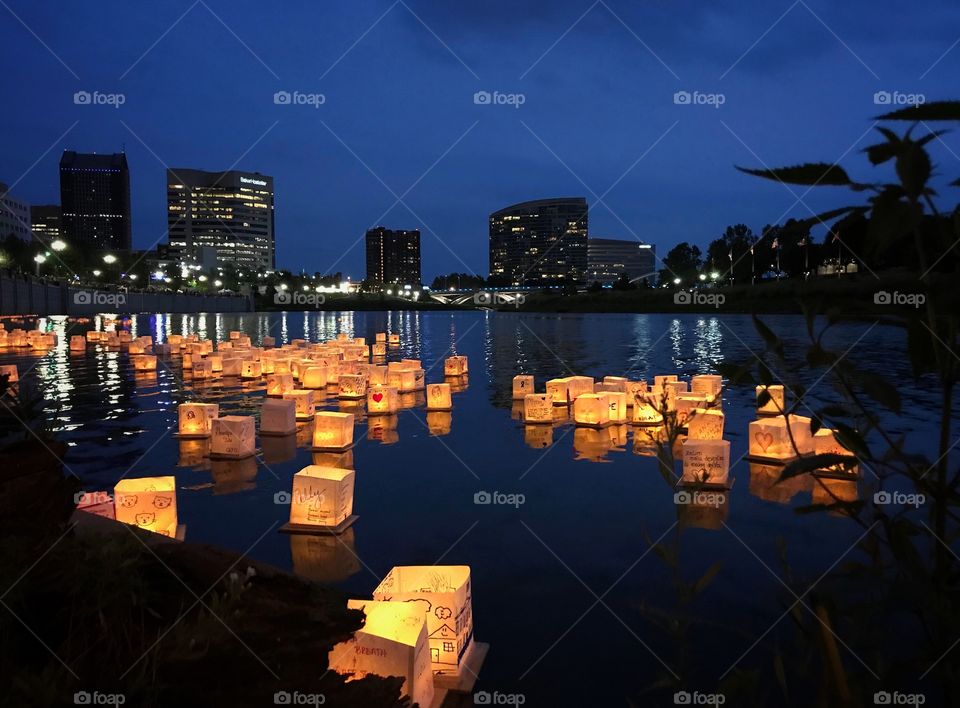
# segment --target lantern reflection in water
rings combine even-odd
[[[287,435],[267,435],[262,437],[260,442],[264,463],[267,465],[273,465],[278,464],[292,460],[296,457],[297,445],[296,433]]]
[[[426,415],[426,422],[430,434],[434,436],[442,436],[450,434],[452,425],[452,413],[448,411],[428,411]]]
[[[255,480],[257,473],[257,459],[251,456],[243,459],[211,459],[210,464],[210,470],[213,481],[213,494],[218,495],[226,495],[251,490],[256,487]]]
[[[204,467],[208,466],[208,459],[210,447],[210,442],[209,438],[181,438],[179,441],[179,449],[178,466],[183,467]]]
[[[371,441],[377,441],[387,445],[395,443],[399,441],[398,425],[399,420],[397,415],[382,415],[368,418],[368,426],[367,439]]]
[[[114,489],[115,511],[116,520],[172,538],[177,536],[177,512],[175,478],[171,476],[128,479],[119,480]]]
[[[238,459],[253,455],[255,451],[255,419],[251,416],[225,416],[212,420],[211,447],[211,457],[220,457]]]
[[[156,356],[144,354],[136,357],[134,360],[134,370],[140,372],[157,371],[157,360]]]
[[[312,460],[312,464],[323,467],[333,467],[343,469],[354,469],[354,463],[353,450],[349,449],[344,451],[325,452],[315,451],[311,453]]]
[[[292,565],[293,573],[314,582],[329,584],[341,582],[360,571],[362,567],[355,549],[355,532],[352,526],[336,537],[330,535],[290,534]]]
[[[437,383],[427,385],[426,398],[427,410],[446,411],[452,410],[452,403],[451,388],[449,384],[443,383]]]
[[[353,444],[355,416],[351,413],[346,413],[326,411],[322,411],[315,416],[314,423],[312,447],[318,450],[341,450],[349,447]]]
[[[799,493],[812,491],[813,477],[809,474],[800,474],[787,479],[781,479],[784,468],[779,465],[770,465],[751,462],[749,466],[750,473],[749,490],[750,494],[765,501],[783,504],[787,504]]]
[[[357,519],[353,514],[355,472],[349,469],[311,465],[302,469],[294,475],[290,505],[289,525],[282,530],[289,531],[310,530],[338,532]]]
[[[289,399],[266,399],[262,405],[260,423],[260,435],[271,435],[288,436],[296,433],[296,402]]]
[[[813,504],[832,508],[831,514],[839,516],[856,516],[856,510],[848,510],[845,505],[854,503],[860,499],[857,480],[835,479],[817,476],[813,480],[811,499]]]
[[[604,429],[585,427],[578,427],[574,430],[573,439],[573,446],[575,453],[575,459],[579,461],[585,460],[595,462],[610,462],[606,458],[607,454],[615,449],[624,450],[621,446],[626,444],[626,433],[625,426],[610,426]]]
[[[193,403],[183,403],[178,406],[178,432],[180,437],[206,437],[210,435],[212,428],[211,421],[219,416],[219,404]]]
[[[524,441],[527,446],[536,449],[542,449],[550,446],[553,442],[553,426],[543,425],[524,425]]]
[[[432,706],[434,691],[426,618],[420,603],[350,600],[347,605],[349,609],[364,610],[365,624],[349,639],[333,647],[328,654],[328,664],[330,669],[350,679],[360,679],[371,675],[383,677],[396,676],[404,679],[400,694],[409,697],[410,702],[425,706]]]

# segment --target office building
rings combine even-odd
[[[586,199],[575,197],[528,201],[505,208],[489,216],[489,254],[491,283],[507,286],[551,286],[583,283],[587,266],[588,211]]]
[[[61,213],[61,205],[35,205],[30,208],[31,228],[34,239],[45,245],[62,238]]]
[[[74,248],[85,248],[101,251],[130,249],[132,234],[129,171],[125,154],[89,154],[65,151],[60,161],[61,221],[61,238]]]
[[[418,289],[421,284],[420,230],[391,230],[381,226],[367,231],[366,236],[366,278],[370,283],[409,285]]]
[[[632,239],[623,240],[602,238],[589,238],[587,243],[588,265],[586,279],[588,283],[599,282],[605,286],[610,286],[624,274],[632,281],[642,282],[643,278],[647,278],[650,285],[654,284],[657,272],[655,246]]]
[[[5,239],[11,235],[28,241],[31,237],[31,217],[29,204],[9,194],[7,185],[0,182],[0,239]]]
[[[233,266],[241,270],[262,272],[275,269],[274,192],[273,178],[262,174],[238,171],[212,172],[182,168],[172,168],[167,171],[168,231],[169,255],[172,259],[187,263],[203,262],[202,249],[207,246],[216,249],[218,267]]]

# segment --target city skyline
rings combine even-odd
[[[8,3],[0,34],[7,51],[31,71],[5,75],[6,92],[19,100],[0,120],[9,142],[0,163],[0,178],[16,197],[31,204],[57,203],[56,162],[61,150],[127,152],[131,174],[133,248],[142,249],[167,241],[164,193],[167,165],[260,172],[275,176],[279,267],[359,276],[364,272],[364,233],[382,222],[423,232],[423,273],[487,272],[487,217],[497,207],[556,195],[581,194],[591,203],[591,230],[605,236],[653,243],[661,255],[681,240],[704,247],[730,224],[745,223],[755,230],[832,206],[832,197],[755,181],[733,167],[840,160],[863,169],[858,152],[872,141],[871,118],[908,101],[945,99],[960,61],[950,18],[960,19],[960,9],[933,2],[940,14],[900,11],[896,22],[874,20],[867,4],[797,3],[774,7],[749,2],[737,8],[635,8],[624,3],[554,3],[545,8],[490,3],[481,8],[449,7],[441,3],[370,3],[348,8],[263,8],[249,3],[182,3],[158,13],[109,2],[90,8],[43,8],[20,1]],[[81,39],[108,21],[115,30],[112,43],[93,47]],[[207,81],[184,85],[183,62],[190,58]],[[957,135],[941,137],[949,153],[960,154]],[[957,170],[945,164],[939,187]],[[369,108],[389,105],[389,114]],[[208,52],[190,54],[201,43]]]

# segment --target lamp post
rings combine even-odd
[[[40,267],[46,260],[46,256],[43,254],[37,254],[34,258],[36,265],[36,274],[39,278],[40,271]]]

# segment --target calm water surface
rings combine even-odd
[[[273,503],[275,493],[290,489],[293,474],[312,462],[307,429],[293,446],[258,438],[258,457],[244,462],[211,461],[198,456],[197,443],[174,438],[177,404],[189,400],[219,401],[222,414],[256,414],[264,394],[264,382],[184,382],[177,356],[150,378],[136,377],[127,353],[90,346],[85,353],[70,354],[67,339],[91,327],[48,318],[42,324],[60,334],[59,347],[41,357],[0,353],[0,363],[16,363],[40,382],[57,435],[70,445],[65,462],[89,490],[109,489],[123,476],[176,475],[179,517],[189,541],[218,544],[366,597],[394,564],[468,564],[473,570],[475,637],[492,645],[477,690],[524,693],[527,705],[624,705],[627,697],[643,702],[640,689],[671,674],[681,677],[684,688],[710,691],[732,666],[769,672],[771,647],[788,628],[785,621],[750,648],[785,610],[779,542],[786,544],[792,574],[813,582],[839,559],[861,532],[851,521],[826,514],[796,514],[795,509],[824,499],[809,478],[774,488],[775,471],[743,460],[753,401],[751,389],[729,391],[724,406],[735,483],[726,507],[697,514],[679,509],[653,458],[634,448],[634,435],[625,429],[609,446],[563,422],[546,431],[526,427],[512,413],[511,380],[516,373],[535,374],[539,390],[546,379],[571,373],[649,379],[659,373],[708,374],[724,359],[742,361],[763,347],[748,316],[582,315],[399,312],[395,313],[266,313],[231,315],[140,315],[130,323],[134,336],[196,333],[219,341],[238,328],[258,343],[263,335],[319,341],[343,332],[372,340],[379,331],[400,333],[402,345],[387,358],[421,358],[429,382],[443,380],[443,359],[454,352],[470,357],[467,389],[455,394],[452,415],[427,415],[421,403],[400,413],[394,431],[370,430],[360,407],[352,463],[356,470],[355,526],[339,540],[288,536],[277,532],[290,508]],[[927,384],[911,380],[899,333],[864,323],[839,329],[833,343],[855,363],[899,380],[907,413],[893,424],[917,449],[933,450],[932,423],[924,413],[937,400]],[[677,582],[693,582],[719,560],[723,566],[713,582],[693,603],[681,605]],[[480,491],[524,494],[522,507],[475,505],[473,496]],[[804,328],[800,317],[779,316],[766,321],[791,341],[803,342]],[[679,612],[697,619],[683,638],[670,630],[663,613]],[[648,549],[658,538],[677,556],[673,565]],[[826,381],[812,391],[825,398],[832,394]],[[866,472],[858,493],[869,494],[870,476]],[[338,410],[338,400],[328,396],[322,408]]]

